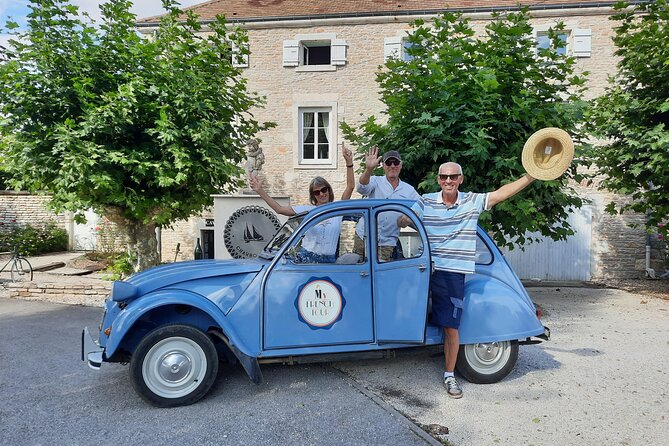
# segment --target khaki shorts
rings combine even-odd
[[[378,246],[378,252],[379,262],[384,262],[391,261],[394,249],[394,247],[390,246]],[[365,258],[365,244],[363,240],[356,234],[354,237],[354,241],[353,252],[361,256],[361,258]]]

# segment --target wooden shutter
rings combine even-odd
[[[296,40],[284,40],[283,45],[283,67],[295,67],[299,66],[299,52],[300,42]]]
[[[384,61],[386,61],[391,57],[397,58],[401,58],[402,41],[402,37],[386,37],[384,40]]]
[[[347,60],[346,59],[346,54],[347,44],[345,40],[341,39],[332,39],[331,42],[331,65],[345,65]]]
[[[591,46],[592,34],[591,29],[575,29],[573,32],[574,56],[579,57],[591,57]]]
[[[237,67],[247,68],[249,65],[249,54],[240,54],[239,48],[234,42],[230,42],[232,43],[232,66]]]

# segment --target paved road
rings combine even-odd
[[[80,359],[80,333],[83,326],[96,327],[99,321],[102,309],[0,298],[0,438],[1,445],[166,445],[245,445],[268,444],[313,445],[416,445],[439,444],[385,404],[379,404],[356,388],[346,376],[326,365],[262,367],[266,383],[258,387],[251,383],[239,367],[223,367],[213,390],[205,399],[192,406],[169,409],[156,409],[145,404],[134,392],[129,382],[127,366],[105,364],[99,372],[91,371]]]
[[[502,382],[490,385],[463,384],[464,397],[458,401],[444,397],[439,379],[443,356],[436,358],[420,352],[383,363],[375,362],[340,363],[336,365],[406,415],[423,424],[438,423],[449,428],[450,434],[440,437],[457,446],[540,445],[650,445],[669,446],[669,301],[655,298],[646,298],[617,290],[585,288],[528,288],[529,295],[545,310],[544,323],[553,330],[550,342],[520,348],[519,360],[513,372]]]
[[[617,290],[578,288],[529,288],[530,295],[545,311],[544,323],[552,328],[551,342],[521,348],[518,365],[504,381],[490,385],[463,384],[465,395],[460,401],[446,398],[440,379],[443,358],[422,350],[405,353],[392,360],[373,360],[309,366],[262,366],[266,382],[261,386],[252,385],[239,368],[223,368],[212,394],[193,406],[173,409],[156,409],[148,406],[134,394],[124,366],[105,364],[100,372],[92,372],[79,359],[79,333],[84,324],[92,327],[98,324],[101,309],[0,299],[0,444],[205,444],[361,444],[421,445],[429,442],[415,433],[415,426],[387,405],[422,425],[437,424],[449,428],[449,434],[436,437],[453,445],[667,445],[669,426],[669,301],[638,296]]]

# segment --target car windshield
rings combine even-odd
[[[295,230],[299,227],[302,221],[307,214],[307,212],[302,212],[304,213],[297,214],[288,219],[270,241],[265,247],[262,253],[259,254],[259,257],[267,259],[273,258],[280,249],[290,237]]]

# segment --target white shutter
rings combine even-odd
[[[331,65],[346,65],[346,54],[347,44],[345,40],[341,39],[331,39]]]
[[[401,58],[402,38],[400,37],[386,37],[384,40],[384,61],[386,61],[391,57],[397,58]]]
[[[233,42],[231,42],[232,46],[232,65],[235,67],[247,68],[249,65],[249,54],[240,54],[239,47]]]
[[[300,42],[296,40],[284,40],[283,45],[283,67],[294,67],[299,66],[299,52]]]
[[[574,29],[573,34],[574,51],[573,52],[575,57],[591,57],[591,46],[592,34],[591,29]]]

